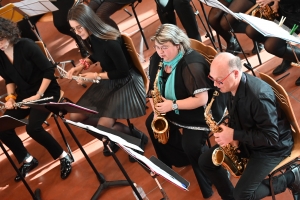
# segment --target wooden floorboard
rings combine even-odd
[[[38,167],[29,174],[26,179],[32,189],[40,188],[42,200],[58,200],[62,199],[69,200],[83,200],[91,198],[100,185],[96,175],[86,160],[71,136],[66,129],[61,120],[59,122],[66,136],[75,158],[71,175],[65,180],[61,180],[60,176],[59,161],[53,161],[50,155],[46,150],[31,139],[25,132],[24,127],[18,128],[17,131],[29,152],[40,161]],[[121,31],[130,34],[138,51],[147,60],[143,64],[144,68],[147,67],[150,55],[154,52],[150,38],[155,32],[160,23],[157,16],[155,4],[153,0],[145,0],[135,8],[140,20],[150,48],[146,50],[144,44],[141,45],[141,36],[138,30],[134,17],[130,17],[127,13],[122,10],[113,15],[113,19],[118,23]],[[107,181],[121,180],[125,179],[112,157],[104,157],[102,153],[103,147],[101,142],[90,135],[85,131],[77,127],[71,126],[72,129],[95,166],[98,172],[102,173]],[[55,29],[52,22],[45,22],[37,24],[42,37],[55,61],[59,62],[72,59],[77,63],[80,58],[80,55],[74,41],[69,37],[61,34]],[[0,150],[0,200],[27,200],[31,198],[23,184],[14,182],[15,173],[4,154]],[[147,172],[137,163],[130,163],[127,154],[120,149],[116,154],[125,169],[132,180],[143,187],[150,200],[157,200],[162,198],[161,194],[155,182]],[[184,191],[160,177],[158,179],[171,200],[191,199],[203,200],[203,198],[190,165],[182,168],[175,168],[173,169],[190,182],[189,191]],[[252,41],[244,35],[238,33],[238,37],[247,55],[247,57],[256,74],[260,72],[266,73],[277,79],[282,76],[274,77],[271,71],[282,61],[264,51],[260,53],[263,63],[260,67],[256,56],[249,53],[253,47]],[[279,82],[287,91],[290,97],[297,119],[300,119],[300,105],[299,107],[300,91],[298,87],[293,84],[300,74],[299,68],[291,68],[286,72],[291,74]],[[127,186],[120,187],[110,188],[103,191],[99,199],[108,200],[134,200],[131,188]],[[64,79],[59,79],[60,86],[65,93],[65,96],[75,102],[85,93],[86,89],[75,82]],[[57,140],[63,147],[66,150],[65,146],[53,119],[49,119],[50,126],[44,126]],[[148,135],[145,125],[145,120],[152,110],[149,108],[145,116],[131,120],[136,127]],[[155,154],[151,141],[149,140],[144,155],[148,158]],[[204,43],[210,44],[210,40],[205,38],[206,32],[197,16],[200,31]],[[287,190],[285,192],[277,196],[277,199],[292,199],[291,191]],[[209,199],[214,200],[221,199],[214,187],[214,195]],[[198,9],[203,20],[203,15],[198,1],[193,0]],[[15,162],[17,161],[10,151],[8,151]],[[234,185],[238,179],[231,178]],[[207,14],[210,8],[205,7]],[[67,64],[66,69],[72,67]],[[178,19],[179,27],[182,27]],[[64,117],[68,120],[68,114]],[[130,6],[127,10],[131,11]],[[126,121],[120,121],[126,124]]]

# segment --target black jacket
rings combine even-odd
[[[269,85],[260,79],[243,73],[238,89],[233,99],[233,104],[229,103],[228,105],[230,117],[230,125],[234,130],[234,140],[237,140],[245,144],[250,154],[254,154],[257,156],[287,156],[290,154],[293,144],[291,129],[290,125],[284,113],[280,108],[277,102],[273,91]]]

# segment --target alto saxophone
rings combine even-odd
[[[157,86],[158,79],[162,66],[162,62],[159,63],[159,67],[154,83],[154,88],[151,92],[152,97],[154,106],[154,112],[156,113],[157,117],[157,118],[152,121],[151,125],[152,131],[153,129],[155,139],[158,139],[159,142],[163,144],[166,144],[169,138],[169,129],[168,122],[164,116],[166,114],[162,114],[158,112],[155,108],[156,104],[159,103],[163,102],[160,92]]]
[[[229,144],[225,145],[227,146],[221,147],[221,146],[217,148],[213,151],[212,157],[212,161],[214,165],[219,166],[221,165],[226,169],[235,177],[239,177],[243,172],[245,168],[247,163],[247,159],[238,157],[238,148]],[[213,133],[222,132],[222,128],[218,126],[218,125],[214,120],[211,111],[211,107],[215,99],[215,97],[219,95],[220,94],[216,91],[215,91],[212,98],[210,102],[205,109],[204,115],[206,122],[210,129]]]
[[[263,7],[262,7],[257,4],[255,4],[252,8],[251,7],[247,13],[246,11],[246,14],[250,14],[251,15],[259,18],[263,18],[271,21],[274,21],[276,17],[280,16],[279,15],[278,13],[273,11],[271,7],[268,5],[267,5]]]

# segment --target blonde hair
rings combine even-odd
[[[175,25],[171,24],[162,24],[157,30],[154,36],[151,37],[151,41],[155,41],[159,43],[160,44],[162,44],[166,42],[170,42],[175,45],[179,45],[181,50],[185,52],[191,49],[190,44],[190,40],[186,34],[179,28]]]

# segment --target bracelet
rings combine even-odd
[[[101,74],[101,73],[96,74],[98,75],[97,78],[97,80],[101,80],[102,79]]]
[[[101,80],[101,76],[100,73],[96,73],[95,71],[95,77],[94,78],[95,80],[99,80],[100,81]]]
[[[84,59],[80,59],[79,62],[85,67],[82,69],[86,70],[89,69],[90,65],[91,64]]]
[[[13,99],[16,100],[17,97],[15,95],[11,94],[7,96],[6,95],[5,100],[8,101],[9,99]]]

